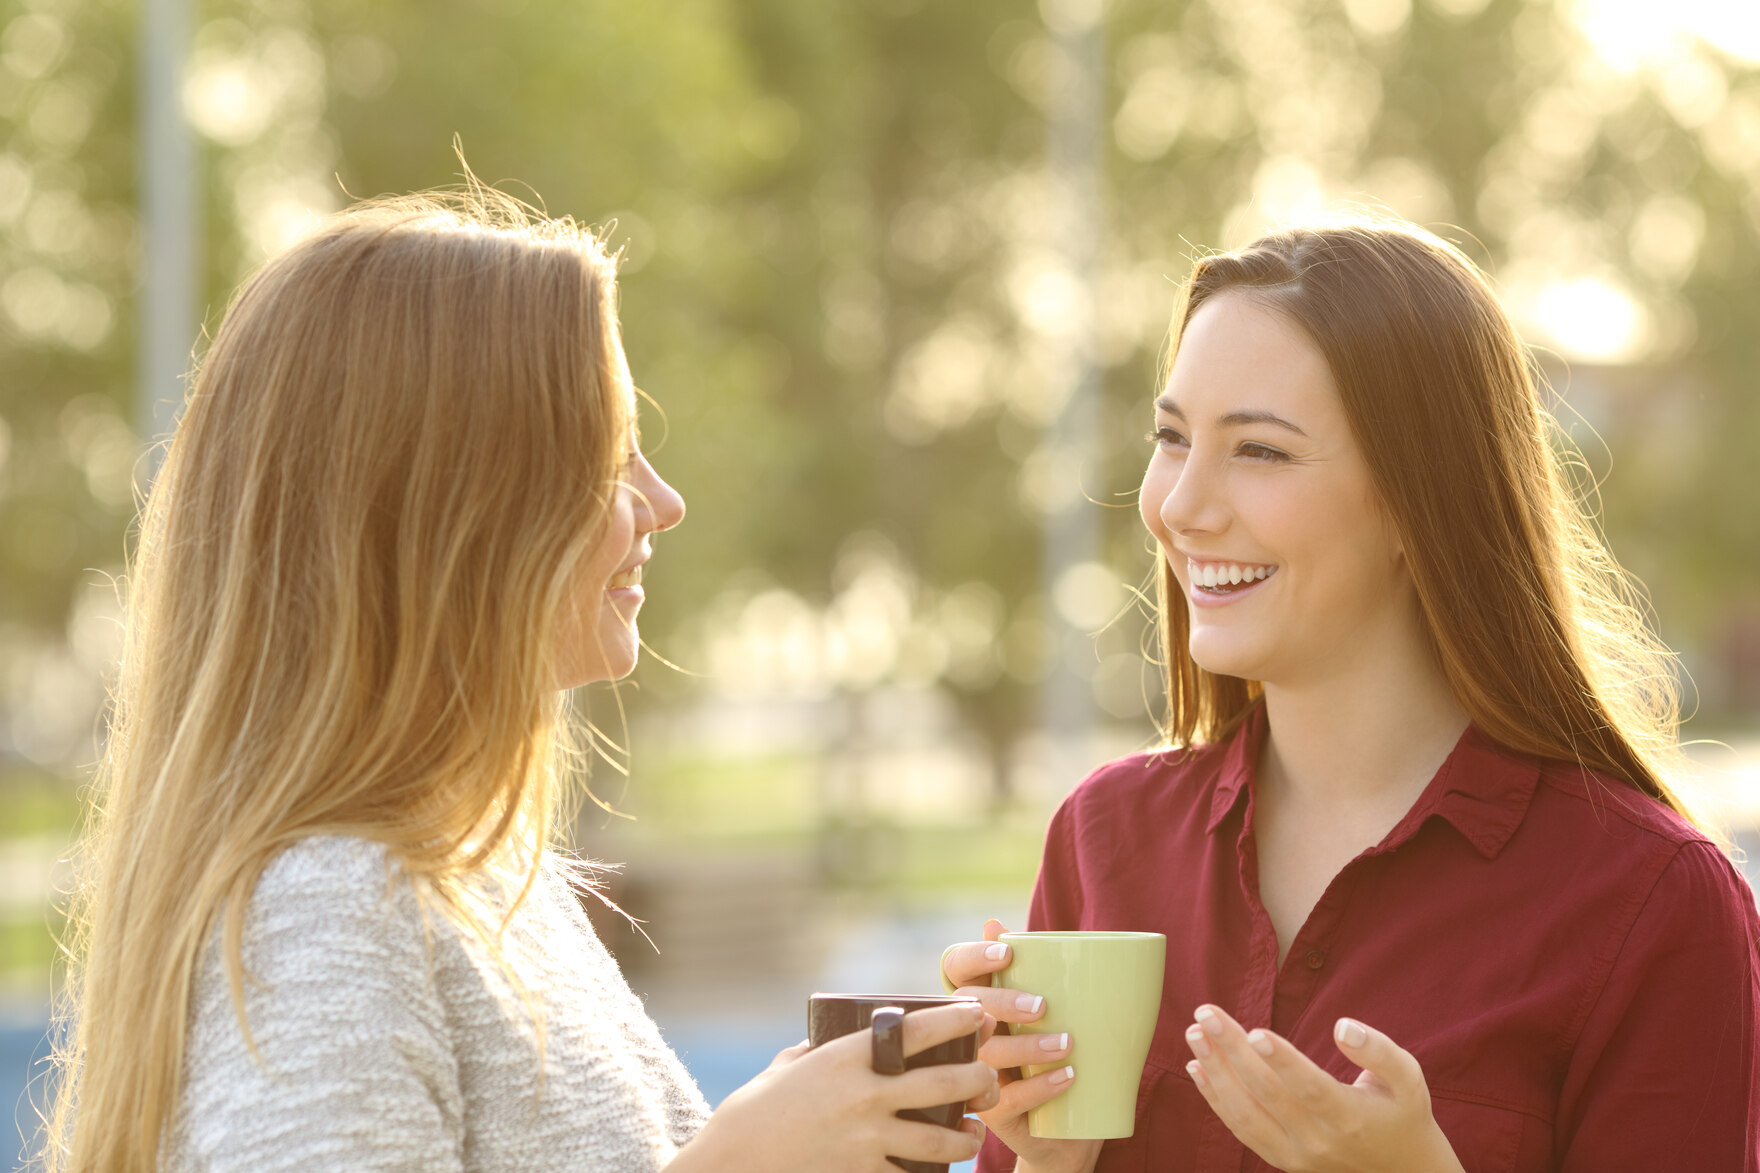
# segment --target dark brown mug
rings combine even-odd
[[[875,1010],[894,1006],[906,1012],[970,1001],[974,999],[942,996],[814,993],[808,1001],[809,1041],[814,1048],[840,1036],[870,1029]],[[937,1045],[905,1059],[906,1070],[935,1065],[972,1062],[976,1059],[979,1033],[976,1029],[968,1036],[962,1036]],[[965,1104],[956,1102],[929,1108],[900,1110],[898,1117],[957,1129],[965,1114]],[[947,1173],[948,1164],[889,1158],[891,1163],[912,1173]]]

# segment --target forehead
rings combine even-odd
[[[1209,298],[1189,317],[1164,391],[1189,416],[1211,417],[1238,410],[1269,410],[1294,418],[1293,412],[1316,421],[1334,415],[1342,423],[1343,411],[1326,359],[1304,330],[1284,314],[1248,293],[1230,290]]]

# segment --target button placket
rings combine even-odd
[[[1286,1035],[1311,1002],[1324,976],[1335,946],[1335,934],[1362,874],[1359,859],[1346,865],[1328,887],[1291,944],[1291,948],[1278,972],[1271,1016],[1272,1029]]]

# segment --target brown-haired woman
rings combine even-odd
[[[568,687],[627,675],[639,655],[635,621],[653,533],[679,523],[685,507],[637,446],[634,395],[615,320],[614,261],[592,234],[476,186],[458,194],[379,201],[341,213],[245,284],[218,329],[145,510],[130,586],[127,644],[74,917],[75,986],[45,1164],[64,1171],[475,1170],[888,1170],[887,1154],[938,1162],[971,1157],[975,1134],[897,1119],[896,1108],[995,1101],[993,1073],[982,1062],[877,1076],[866,1035],[787,1052],[713,1114],[583,918],[574,892],[593,877],[548,842],[567,764]],[[983,1015],[968,1004],[915,1012],[904,1021],[906,1053],[978,1029]]]
[[[1020,1112],[1081,1069],[1079,1038],[1065,1067],[1005,1085],[980,1170],[1481,1171],[1755,1170],[1760,1159],[1760,926],[1752,893],[1678,787],[1678,703],[1671,666],[1566,483],[1526,353],[1487,282],[1458,250],[1409,225],[1367,224],[1283,231],[1196,264],[1177,315],[1139,506],[1158,547],[1168,712],[1165,747],[1105,765],[1063,802],[1050,827],[1028,928],[1158,930],[1169,936],[1164,1004],[1140,1092],[1135,1136],[1107,1143],[1032,1139]],[[1006,946],[975,942],[949,950],[946,975],[1006,1021],[1027,1022],[1013,991],[978,988],[1007,958]],[[992,1038],[983,1055],[1000,1069],[1051,1059],[1032,1035]]]

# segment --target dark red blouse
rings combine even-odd
[[[1228,742],[1181,755],[1145,753],[1105,765],[1070,794],[1052,819],[1029,917],[1029,928],[1161,931],[1169,941],[1162,1011],[1139,1092],[1135,1136],[1105,1144],[1099,1172],[1240,1173],[1269,1169],[1214,1116],[1183,1069],[1191,1056],[1182,1036],[1196,1006],[1213,1001],[1248,1027],[1271,1027],[1342,1081],[1358,1074],[1330,1040],[1336,1018],[1351,1015],[1384,1031],[1420,1061],[1431,1089],[1434,1115],[1469,1173],[1661,1173],[1756,1173],[1760,1168],[1760,923],[1752,890],[1720,851],[1675,814],[1629,787],[1566,764],[1516,755],[1470,728],[1403,821],[1334,877],[1278,968],[1275,932],[1258,896],[1253,819],[1253,769],[1265,729],[1262,708]],[[979,1160],[980,1173],[1012,1169],[1013,1157],[992,1136]]]

